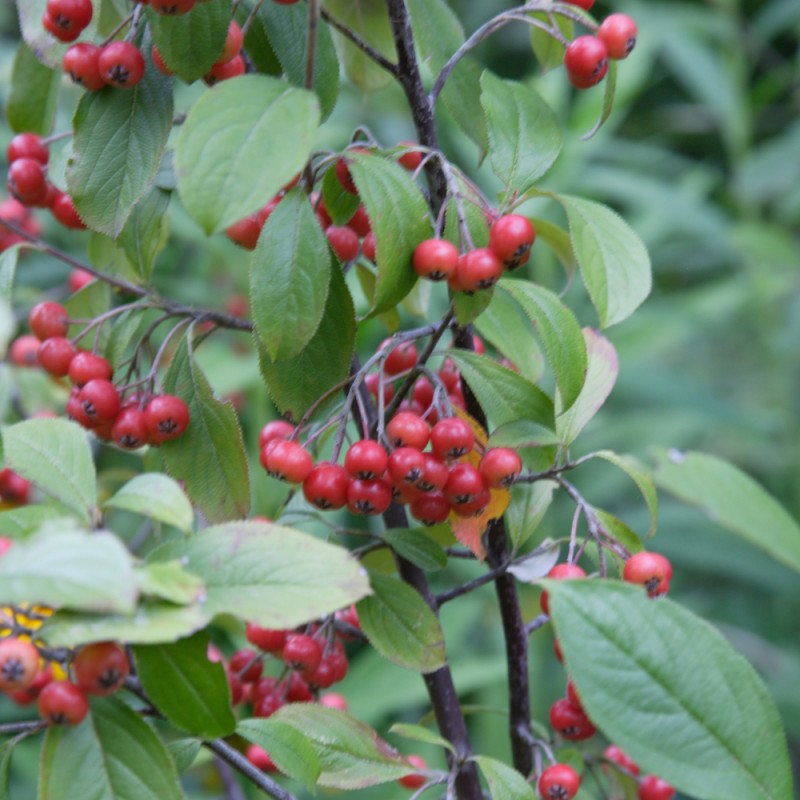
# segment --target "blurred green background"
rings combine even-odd
[[[597,3],[596,16],[622,10],[638,21],[639,39],[633,55],[621,66],[614,111],[603,129],[590,141],[579,140],[599,114],[603,91],[573,92],[560,69],[541,77],[531,53],[528,29],[512,25],[480,47],[477,57],[499,74],[530,83],[552,103],[566,126],[565,149],[543,186],[604,201],[619,210],[645,240],[655,268],[653,294],[632,318],[607,333],[620,352],[621,374],[611,399],[578,442],[577,454],[605,447],[647,458],[650,445],[702,450],[729,459],[754,476],[800,519],[800,90],[800,4],[795,0],[721,0],[717,2]],[[788,735],[796,775],[800,761],[800,584],[798,576],[662,493],[656,549],[668,555],[676,568],[670,595],[714,623],[760,672],[778,704]],[[490,587],[445,607],[443,615],[456,682],[466,702],[478,710],[469,717],[476,750],[507,759],[505,667],[496,604]],[[159,261],[156,281],[163,291],[193,302],[219,305],[219,297],[247,290],[247,255],[219,236],[207,241],[173,203],[172,240]],[[341,687],[354,714],[384,733],[393,721],[418,721],[426,711],[423,682],[364,648],[355,651],[350,675]],[[342,148],[357,124],[367,124],[387,146],[414,136],[402,94],[394,86],[367,96],[348,86],[321,135],[321,145]],[[245,352],[230,357],[230,338],[220,337],[201,356],[219,393],[243,393],[243,423],[253,456],[258,429],[271,414],[252,356]],[[628,521],[636,529],[646,528],[646,511],[625,477],[607,468],[586,468],[574,478],[588,499]],[[550,632],[542,630],[531,638],[532,701],[536,719],[544,720],[551,702],[563,693],[564,673],[552,656]],[[478,166],[476,149],[442,113],[439,130],[444,148],[490,195],[497,188],[488,169]],[[67,271],[33,256],[21,271],[20,303],[32,303],[43,286],[58,297]],[[0,9],[0,92],[5,92],[16,39],[13,9],[6,2]],[[468,31],[513,3],[496,0],[450,0]],[[33,797],[34,746],[15,757],[12,799]],[[534,249],[530,276],[563,288],[564,278],[543,247]],[[271,513],[279,501],[275,484],[254,469],[255,513]],[[573,509],[566,502],[554,505],[536,538],[565,535]],[[195,798],[220,797],[212,769],[199,767],[186,778]],[[67,234],[43,220],[52,239],[70,250],[85,251],[89,234]],[[584,325],[597,323],[580,286],[567,294]],[[367,800],[407,797],[403,789],[384,787],[354,794]],[[440,754],[390,736],[391,743],[443,765]],[[448,571],[447,583],[478,573],[475,566],[458,564]],[[379,322],[362,334],[365,350],[387,334]],[[65,91],[60,128],[65,127],[78,93]],[[109,456],[108,466],[122,473],[136,463],[130,457]],[[528,618],[538,612],[538,592],[521,593]],[[30,389],[44,406],[53,401],[46,386]],[[201,89],[185,89],[178,103],[187,106]],[[0,716],[25,715],[3,705]],[[3,125],[0,141],[4,149],[10,132]]]

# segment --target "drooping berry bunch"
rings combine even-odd
[[[670,784],[654,775],[647,775],[640,777],[640,768],[630,757],[617,746],[612,744],[606,747],[603,754],[605,759],[616,768],[628,776],[637,779],[637,795],[640,800],[672,800],[675,795],[675,790]]]

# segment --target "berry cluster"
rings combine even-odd
[[[653,775],[647,775],[640,778],[640,770],[637,764],[616,745],[608,745],[603,754],[606,760],[629,776],[637,779],[638,785],[637,795],[640,800],[672,800],[675,795],[675,789],[667,782]]]
[[[106,359],[94,353],[80,350],[67,336],[70,322],[65,308],[58,303],[46,301],[33,306],[29,315],[29,324],[32,334],[19,337],[11,346],[12,362],[24,366],[32,366],[37,363],[55,377],[69,377],[72,387],[66,408],[67,414],[82,426],[93,431],[98,437],[109,440],[126,449],[134,449],[147,444],[159,444],[179,437],[188,427],[190,416],[188,407],[182,399],[173,395],[145,395],[135,391],[126,399],[124,395],[129,387],[118,388],[112,383],[113,369]]]
[[[206,84],[210,86],[222,81],[245,74],[246,65],[241,53],[244,40],[243,31],[235,21],[230,21],[228,30],[221,54],[203,79]],[[167,65],[158,49],[153,45],[151,53],[153,62],[157,69],[164,75],[172,76],[173,72]]]

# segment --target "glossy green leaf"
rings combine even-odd
[[[92,699],[91,714],[79,725],[74,727],[55,725],[49,727],[41,751],[39,778],[39,800],[64,800],[64,789],[69,786],[70,796],[84,800],[184,800],[174,763],[164,745],[150,726],[131,708],[114,697]]]
[[[137,565],[136,570],[136,580],[141,594],[166,600],[176,604],[185,605],[202,601],[205,596],[205,587],[201,579],[184,569],[183,565],[177,561]]]
[[[190,531],[194,518],[193,510],[188,499],[178,483],[168,476],[157,473],[146,473],[134,477],[103,503],[103,507],[110,507],[130,511],[176,527],[185,532]]]
[[[61,74],[38,60],[27,44],[21,42],[17,50],[11,73],[10,83],[5,108],[8,124],[14,132],[30,132],[46,135],[52,132],[61,82]]]
[[[164,391],[184,399],[190,409],[190,425],[180,438],[162,444],[159,448],[168,472],[176,479],[183,482],[186,493],[211,523],[245,517],[250,509],[250,493],[248,464],[237,416],[231,403],[216,400],[206,378],[190,353],[188,344],[185,340],[172,361],[164,377]]]
[[[175,153],[179,195],[186,211],[208,234],[221,230],[262,207],[303,168],[311,153],[319,120],[319,103],[314,93],[288,87],[284,81],[263,75],[247,75],[219,83],[194,103],[177,137]]]
[[[207,587],[206,611],[213,615],[228,613],[270,628],[292,628],[323,616],[358,600],[370,592],[367,577],[357,560],[346,550],[286,527],[269,523],[235,522],[206,529],[187,540],[170,542],[158,548],[151,556],[151,561],[182,559],[187,569],[201,578]]]
[[[308,8],[304,2],[286,6],[268,2],[261,5],[259,13],[271,46],[278,59],[287,78],[293,85],[301,88],[305,86],[306,56],[308,37]],[[330,29],[324,21],[319,20],[317,25],[314,58],[313,89],[319,98],[323,120],[329,116],[336,104],[339,90],[339,62]]]
[[[416,771],[399,753],[377,735],[375,731],[342,711],[315,704],[290,704],[281,708],[269,719],[290,725],[310,740],[322,769],[318,782],[322,786],[345,790],[353,790],[392,781]]]
[[[212,620],[200,604],[177,606],[172,603],[154,601],[141,603],[133,614],[103,615],[86,613],[58,612],[45,623],[40,632],[45,641],[52,646],[69,646],[98,641],[114,640],[134,644],[153,644],[175,641],[205,627]]]
[[[138,337],[142,331],[145,322],[147,311],[135,309],[119,315],[115,318],[107,339],[105,350],[105,357],[113,364],[119,363],[125,354],[130,354],[133,344],[138,341]]]
[[[602,406],[613,388],[619,371],[619,362],[616,350],[611,342],[596,331],[590,328],[584,328],[583,335],[585,340],[588,363],[584,385],[578,397],[569,409],[556,417],[556,429],[562,441],[566,444],[571,444]]]
[[[535,800],[536,794],[533,788],[520,773],[508,765],[496,759],[484,756],[476,756],[475,760],[488,784],[490,795],[494,800]]]
[[[630,456],[622,455],[608,450],[594,452],[593,457],[604,459],[624,472],[635,483],[647,506],[650,517],[650,526],[645,536],[650,537],[655,534],[658,512],[658,501],[655,487],[652,479],[642,464]]]
[[[394,60],[396,56],[391,29],[385,3],[380,0],[324,0],[323,6],[338,20],[368,43],[390,61]],[[335,40],[339,49],[344,70],[351,81],[363,90],[372,91],[382,88],[391,82],[391,75],[373,62],[363,51],[338,32],[334,32]]]
[[[552,617],[567,667],[588,714],[605,735],[624,750],[645,772],[657,774],[682,792],[700,800],[788,800],[791,796],[791,775],[781,723],[770,696],[752,667],[706,622],[666,598],[653,603],[639,587],[610,581],[546,581]]]
[[[407,172],[395,162],[372,154],[359,153],[348,157],[352,161],[349,168],[371,222],[376,245],[377,280],[370,313],[376,313],[392,308],[409,292],[417,279],[412,264],[413,252],[419,242],[431,236],[431,226],[427,216],[428,208],[420,189]]]
[[[149,283],[153,267],[158,255],[164,248],[168,240],[170,228],[167,212],[170,199],[170,194],[154,185],[136,205],[117,239],[119,245],[141,281]]]
[[[455,749],[451,742],[423,726],[405,723],[394,723],[390,729],[390,733],[412,740],[435,746],[444,748],[454,753]]]
[[[651,288],[651,264],[646,248],[634,231],[620,216],[604,205],[580,198],[563,195],[556,197],[567,213],[573,247],[587,291],[600,319],[602,328],[611,326],[627,318],[647,297]]]
[[[539,62],[543,74],[551,70],[562,66],[565,49],[564,45],[549,33],[538,27],[531,26],[530,33],[533,52]],[[549,25],[553,20],[564,37],[568,42],[573,39],[574,24],[572,20],[557,14],[548,14],[544,12],[537,12],[530,15],[530,17]]]
[[[538,528],[552,502],[553,494],[558,485],[551,481],[541,480],[531,484],[522,483],[514,485],[511,491],[511,500],[505,516],[507,530],[513,547],[517,549],[530,539]]]
[[[207,0],[195,4],[188,13],[172,15],[157,14],[152,8],[146,10],[155,45],[167,66],[179,77],[189,83],[205,75],[220,56],[224,45],[230,20],[230,4],[225,0]]]
[[[121,232],[135,205],[144,195],[155,179],[172,125],[173,105],[171,81],[150,65],[141,81],[134,87],[123,91],[110,87],[94,92],[86,92],[79,102],[74,117],[73,153],[66,172],[68,190],[83,221],[93,230],[115,237]]]
[[[134,647],[137,674],[147,695],[159,711],[177,728],[193,735],[205,738],[213,738],[230,735],[237,724],[230,705],[230,691],[223,663],[210,661],[207,654],[209,641],[208,635],[202,632],[174,643]]]
[[[562,137],[558,121],[552,109],[533,89],[517,82],[504,80],[486,70],[481,77],[481,103],[487,122],[489,141],[489,157],[494,174],[504,183],[506,195],[524,192],[548,171],[560,153],[562,146]]]
[[[242,720],[236,727],[236,733],[249,741],[259,745],[269,753],[273,761],[282,773],[302,783],[309,791],[313,792],[321,773],[322,768],[314,746],[301,730],[273,718],[269,719],[250,718]]]
[[[75,529],[72,520],[48,522],[42,531],[23,541],[17,541],[0,562],[0,604],[29,603],[97,612],[116,612],[129,613],[133,610],[138,593],[131,558],[123,543],[113,534],[106,532],[96,532],[92,534]]]
[[[493,425],[498,426],[517,420],[529,420],[550,428],[554,428],[553,405],[551,399],[540,389],[520,375],[500,365],[488,357],[465,351],[453,350],[449,355],[453,359]]]
[[[426,571],[434,571],[444,568],[447,563],[447,557],[443,548],[426,533],[424,529],[402,528],[384,530],[382,537],[398,554]]]
[[[333,269],[331,277],[331,284],[323,317],[314,335],[300,354],[292,358],[272,363],[264,351],[259,351],[260,369],[270,395],[281,412],[289,412],[297,419],[327,391],[348,376],[355,344],[356,322],[352,299],[340,269]]]
[[[558,296],[541,286],[523,280],[503,279],[498,286],[499,292],[506,291],[514,297],[535,326],[547,358],[554,372],[563,408],[570,408],[580,395],[584,385],[588,366],[586,346],[580,326],[574,315]]]
[[[250,298],[255,329],[261,345],[272,361],[286,360],[301,353],[317,331],[325,310],[331,282],[331,259],[329,246],[311,205],[303,192],[296,190],[286,195],[272,212],[264,227],[251,261],[250,278]]]
[[[714,456],[697,452],[682,452],[660,449],[655,451],[656,465],[653,476],[657,485],[685,502],[697,507],[723,528],[752,543],[795,571],[800,571],[800,525],[764,488],[737,467]]]
[[[86,433],[76,424],[63,419],[31,419],[2,428],[3,454],[5,465],[37,485],[41,489],[75,512],[86,522],[90,522],[97,503],[95,470]]]
[[[439,621],[420,595],[411,587],[394,577],[371,573],[370,580],[374,594],[361,600],[357,607],[361,628],[374,648],[387,659],[403,667],[425,673],[432,672],[444,666],[446,658],[444,637]]]
[[[644,547],[641,537],[626,524],[625,522],[614,515],[601,509],[594,508],[593,511],[603,528],[620,544],[632,554],[643,551]],[[622,561],[618,560],[619,571],[621,578],[624,565]]]

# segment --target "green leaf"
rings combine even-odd
[[[155,46],[166,64],[177,76],[187,82],[191,82],[205,75],[221,55],[228,30],[230,19],[230,4],[225,0],[208,0],[196,4],[188,13],[176,15],[157,14],[152,8],[146,10]]]
[[[518,771],[498,760],[484,756],[476,756],[474,760],[478,765],[488,784],[490,796],[495,800],[534,800],[537,796],[533,788]]]
[[[171,194],[154,185],[136,205],[116,241],[143,283],[149,283],[153,267],[158,255],[165,247],[169,236],[170,227],[167,212]]]
[[[301,731],[284,722],[274,719],[260,719],[253,718],[242,720],[236,727],[237,734],[265,749],[281,772],[303,784],[310,792],[314,791],[322,769],[314,745]]]
[[[324,313],[331,283],[331,259],[329,245],[305,193],[295,190],[288,193],[275,208],[266,222],[251,261],[250,278],[252,314],[257,336],[272,361],[286,360],[301,353],[317,331]]]
[[[651,288],[651,264],[646,248],[639,237],[621,217],[604,205],[580,198],[563,195],[555,197],[567,212],[573,247],[587,291],[600,319],[602,328],[609,327],[627,318],[647,297]]]
[[[185,433],[177,439],[162,444],[159,448],[168,472],[175,478],[184,482],[186,493],[211,523],[245,517],[250,509],[250,490],[248,464],[237,416],[231,403],[216,401],[206,378],[190,353],[187,339],[176,353],[163,380],[165,392],[183,397],[189,408],[191,421]]]
[[[791,797],[791,776],[782,726],[770,696],[752,667],[706,622],[666,598],[653,603],[638,586],[596,580],[590,581],[547,581],[551,613],[568,669],[588,714],[608,738],[623,749],[645,772],[656,774],[682,792],[702,800],[763,800],[767,798],[786,800]]]
[[[154,644],[173,641],[191,634],[207,625],[212,619],[200,605],[177,606],[171,603],[159,602],[145,602],[140,604],[133,615],[105,615],[58,612],[45,623],[38,633],[52,646],[72,646],[91,642],[111,640],[123,641],[130,644]]]
[[[392,309],[410,290],[417,280],[412,265],[413,253],[419,242],[431,236],[432,229],[428,217],[427,205],[419,187],[405,170],[395,162],[370,153],[348,154],[349,169],[371,222],[376,245],[377,281],[371,308],[372,314]]]
[[[517,82],[500,79],[487,70],[481,77],[481,92],[480,99],[487,121],[489,141],[489,156],[494,174],[504,183],[506,196],[523,193],[548,171],[560,153],[563,143],[559,124],[554,112],[546,102],[531,88]]]
[[[346,550],[286,527],[266,523],[239,522],[207,528],[188,540],[168,542],[151,554],[151,562],[181,558],[187,569],[202,578],[207,588],[206,612],[212,615],[227,613],[269,628],[292,628],[323,616],[358,600],[370,591],[367,577],[357,560]]]
[[[55,725],[49,726],[41,752],[39,779],[39,800],[63,800],[66,786],[71,796],[84,800],[183,800],[184,795],[180,786],[175,766],[166,748],[151,727],[132,709],[114,697],[92,699],[91,714],[79,725],[74,727]]]
[[[609,450],[603,450],[592,453],[593,457],[604,459],[624,472],[635,483],[647,505],[650,517],[650,526],[645,536],[650,537],[655,534],[658,514],[658,501],[655,487],[651,478],[643,466],[631,456],[621,455]]]
[[[583,335],[585,340],[588,363],[584,385],[578,397],[569,409],[556,417],[556,429],[563,444],[571,444],[602,406],[614,387],[619,370],[619,363],[616,350],[610,341],[591,328],[584,328]]]
[[[390,61],[396,59],[396,54],[390,25],[385,3],[380,0],[324,0],[323,5],[332,15],[349,29],[357,34]],[[363,90],[372,91],[382,88],[390,83],[391,75],[376,64],[359,48],[338,32],[334,32],[334,38],[339,49],[344,70],[351,81]]]
[[[563,408],[570,408],[579,396],[584,386],[588,366],[586,346],[580,326],[574,315],[562,302],[557,295],[542,287],[527,281],[511,279],[502,279],[498,290],[509,292],[518,302],[537,330],[545,353],[554,372]]]
[[[655,450],[656,465],[653,475],[656,484],[682,500],[700,509],[719,525],[753,544],[796,571],[800,571],[800,527],[793,517],[762,487],[737,467],[714,456],[697,452],[680,453],[676,450]]]
[[[27,245],[19,244],[15,244],[0,253],[0,298],[7,301],[10,304],[13,292],[17,266],[20,255]]]
[[[202,746],[199,740],[192,738],[186,738],[166,742],[167,748],[179,774],[183,774],[192,766],[198,755]]]
[[[437,734],[422,726],[418,725],[403,723],[394,723],[390,729],[390,733],[412,740],[435,746],[444,748],[455,754],[455,749],[451,742]]]
[[[551,504],[554,490],[558,487],[553,481],[542,480],[531,484],[517,484],[512,487],[511,494],[511,500],[505,516],[507,529],[513,548],[517,550],[534,535]]]
[[[348,376],[355,344],[356,322],[352,299],[340,269],[333,269],[331,277],[331,283],[324,314],[317,330],[303,351],[295,357],[273,363],[259,347],[259,361],[261,372],[270,395],[281,412],[289,412],[297,419],[327,391]]]
[[[172,725],[190,734],[208,739],[230,735],[236,727],[236,721],[230,706],[230,691],[223,663],[209,661],[208,652],[209,637],[204,631],[174,643],[148,646],[140,645],[133,648],[138,676],[147,695],[156,707]]]
[[[61,517],[64,512],[53,506],[43,505],[28,505],[4,510],[0,514],[0,535],[16,539],[25,537],[39,529],[46,522]]]
[[[531,26],[531,43],[534,54],[541,66],[542,75],[555,68],[562,67],[565,47],[559,40],[540,28]],[[574,36],[574,24],[572,20],[557,14],[548,14],[544,12],[538,12],[528,15],[533,18],[549,25],[553,20],[562,34],[567,41],[571,41]]]
[[[135,205],[145,194],[155,179],[172,125],[173,105],[171,81],[148,63],[144,77],[135,87],[123,91],[110,87],[94,92],[85,92],[78,104],[73,120],[73,153],[66,171],[67,186],[81,219],[93,230],[115,237],[122,231]]]
[[[453,349],[449,354],[458,367],[481,406],[495,427],[517,420],[530,420],[551,429],[554,429],[553,402],[544,392],[521,376],[500,365],[488,357],[469,352]]]
[[[111,308],[111,295],[110,286],[103,281],[94,280],[72,295],[65,301],[64,305],[71,319],[94,319]],[[94,329],[77,339],[77,346],[86,349],[91,349],[94,345],[98,331]],[[68,335],[75,338],[85,326],[73,323],[70,327]],[[98,346],[102,349],[108,335],[107,331],[101,331],[98,341]]]
[[[396,780],[403,776],[417,771],[372,729],[342,711],[314,704],[290,704],[283,707],[269,719],[290,725],[310,740],[322,769],[318,781],[318,785],[345,790],[353,790]]]
[[[129,613],[133,611],[138,594],[130,555],[120,540],[109,532],[86,533],[75,529],[71,520],[49,522],[42,531],[23,541],[17,541],[0,561],[0,604],[30,603],[97,612],[116,612]]]
[[[205,587],[201,579],[184,569],[179,561],[166,562],[141,565],[136,567],[136,579],[139,590],[142,594],[167,600],[175,604],[186,605],[203,600],[205,593]]]
[[[447,556],[442,547],[427,534],[424,529],[398,528],[396,529],[388,529],[383,532],[382,538],[400,555],[426,571],[436,571],[445,567],[447,563]]]
[[[351,219],[361,202],[360,197],[344,190],[336,175],[335,169],[328,169],[325,173],[322,184],[322,199],[326,211],[335,225],[344,225]]]
[[[76,424],[63,419],[31,419],[2,428],[3,453],[5,465],[37,485],[41,489],[75,512],[86,522],[90,522],[97,503],[95,470],[86,433]]]
[[[194,518],[194,514],[190,502],[178,483],[168,476],[157,473],[146,473],[134,477],[103,503],[103,507],[109,507],[130,511],[176,527],[185,532],[190,532]]]
[[[537,240],[546,244],[550,247],[566,272],[568,276],[572,276],[577,268],[577,264],[569,234],[561,227],[541,218],[530,218],[535,228]]]
[[[516,561],[508,568],[509,572],[520,581],[529,583],[546,576],[559,559],[560,551],[560,545],[549,540],[545,540],[540,547]]]
[[[306,4],[284,5],[269,2],[261,5],[259,13],[271,45],[290,83],[301,88],[305,86],[306,55],[308,36],[308,11]],[[317,26],[314,58],[313,89],[319,98],[323,120],[328,118],[336,104],[339,90],[339,62],[330,29],[324,21],[319,20]]]
[[[54,125],[61,81],[61,74],[41,63],[25,43],[21,42],[17,50],[12,69],[6,105],[6,115],[10,128],[15,132],[30,132],[46,135],[50,133]]]
[[[603,107],[600,115],[596,123],[587,133],[579,138],[583,141],[592,138],[599,130],[611,114],[613,107],[616,85],[618,65],[614,59],[608,59],[608,70],[604,82],[604,94]]]
[[[105,350],[105,356],[113,365],[120,362],[133,344],[142,330],[146,317],[147,311],[143,309],[133,309],[117,316],[114,321],[107,339]]]
[[[396,578],[372,573],[370,579],[374,594],[361,600],[357,606],[360,623],[363,631],[374,648],[387,659],[403,667],[425,673],[432,672],[442,667],[446,661],[444,636],[439,621],[420,595],[411,587]]]
[[[634,531],[623,521],[614,515],[599,508],[594,508],[593,511],[603,528],[626,549],[632,554],[643,551],[644,548],[641,537]],[[621,576],[624,564],[620,561],[618,561]]]
[[[311,153],[319,120],[319,104],[314,93],[288,87],[284,81],[263,75],[247,75],[219,83],[194,103],[177,137],[175,153],[179,196],[189,215],[209,234],[223,229],[262,207],[303,168]]]

